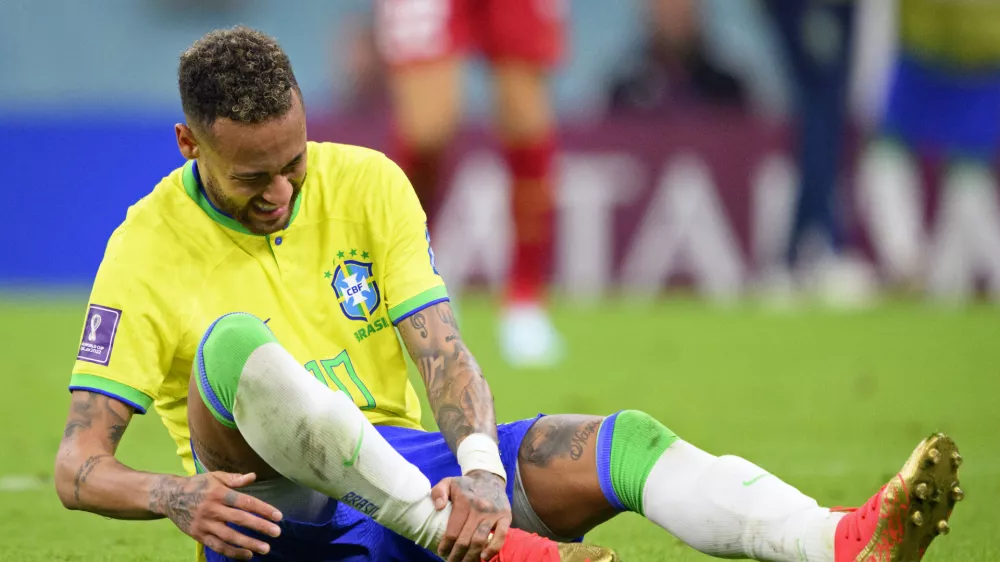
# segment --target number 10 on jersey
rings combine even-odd
[[[359,406],[361,410],[368,410],[376,408],[375,401],[371,393],[357,375],[346,349],[334,358],[317,361],[310,361],[303,366],[311,372],[316,379],[325,384],[328,388],[335,386],[346,394],[357,404],[358,402],[354,395],[345,385],[342,380],[349,379],[364,398],[365,404]]]

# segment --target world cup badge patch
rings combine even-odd
[[[330,284],[337,298],[340,308],[346,317],[352,320],[363,321],[369,321],[381,304],[381,297],[380,290],[373,274],[373,263],[356,259],[343,259],[345,252],[338,252],[338,260],[334,261],[335,266],[332,272],[325,272],[325,277],[330,280]],[[351,250],[350,256],[358,256],[357,250]],[[367,258],[369,252],[361,252],[360,257]]]
[[[122,314],[121,310],[103,306],[91,304],[88,309],[82,340],[78,353],[77,359],[103,365],[109,365],[112,350],[117,330]]]

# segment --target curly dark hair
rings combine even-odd
[[[208,128],[219,118],[227,118],[240,123],[257,124],[283,115],[291,108],[293,101],[292,91],[301,94],[288,57],[275,39],[259,31],[243,26],[238,26],[228,29],[211,31],[197,41],[181,55],[178,76],[179,87],[183,111],[187,119]]]

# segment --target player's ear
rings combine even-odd
[[[182,123],[177,123],[175,126],[175,133],[179,150],[186,159],[193,160],[198,158],[200,152],[198,144],[193,132],[190,127]]]

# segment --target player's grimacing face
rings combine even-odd
[[[199,145],[199,172],[206,191],[214,204],[255,234],[269,234],[283,229],[287,224],[306,177],[306,127],[305,114],[297,95],[293,107],[284,116],[256,125],[241,124],[228,119],[219,119],[211,127],[211,138]]]

